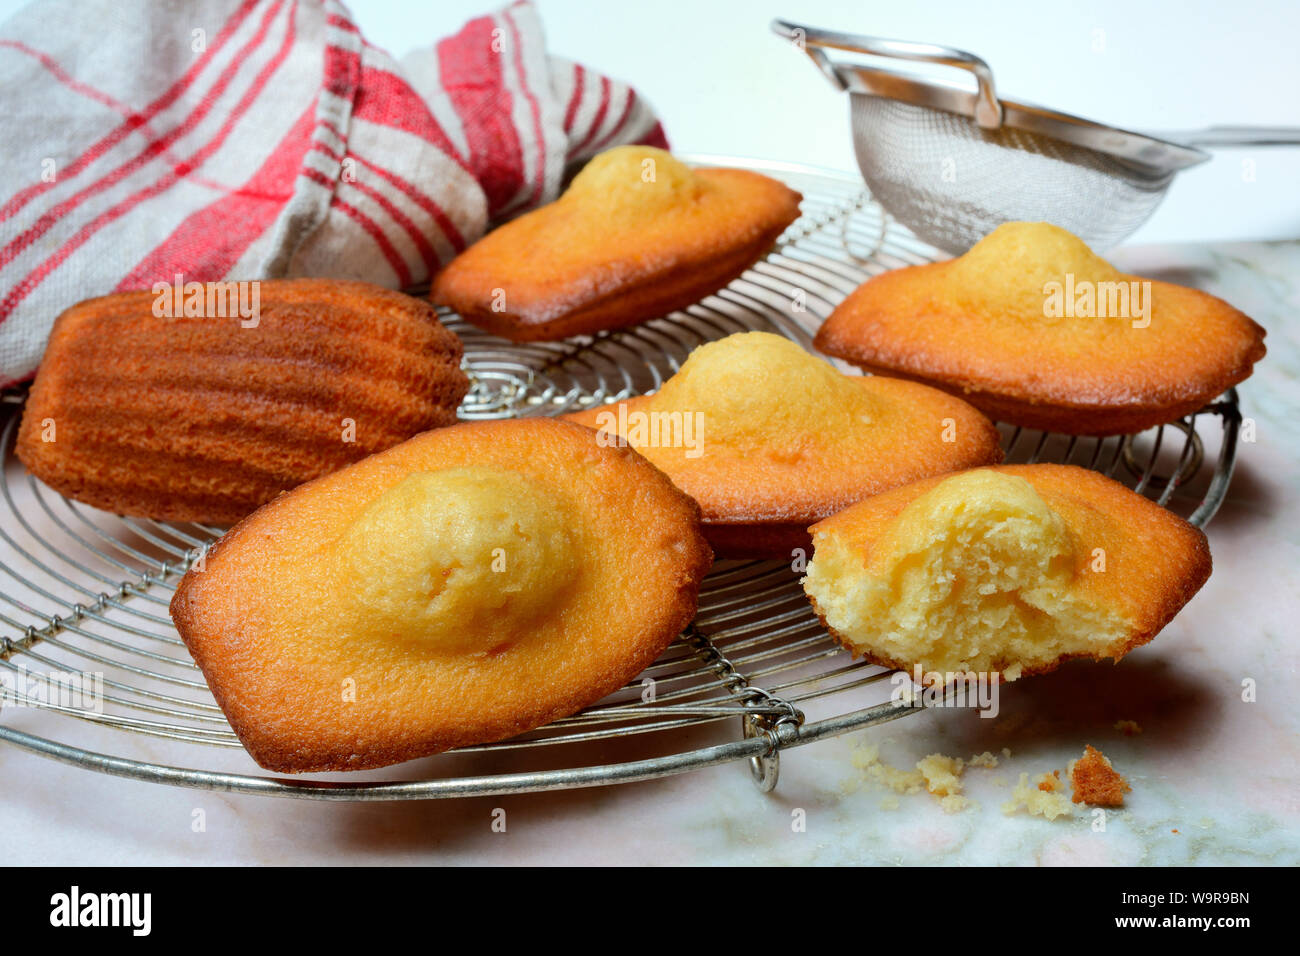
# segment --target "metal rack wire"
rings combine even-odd
[[[649,779],[746,759],[761,790],[776,786],[781,750],[918,712],[889,700],[889,671],[849,658],[820,627],[789,565],[767,562],[723,562],[706,578],[695,623],[636,681],[592,707],[517,738],[460,750],[382,772],[283,779],[256,773],[171,624],[166,609],[178,579],[222,529],[114,516],[62,498],[25,473],[12,451],[23,395],[5,395],[0,478],[0,704],[0,739],[37,754],[110,774],[197,788],[329,800],[416,799],[562,789]],[[741,330],[777,331],[810,348],[812,334],[834,305],[872,274],[933,259],[936,253],[886,217],[855,179],[791,165],[697,156],[696,162],[749,166],[784,179],[804,194],[803,213],[766,257],[723,291],[679,313],[625,331],[560,342],[519,345],[498,340],[448,315],[446,321],[464,340],[472,388],[460,411],[464,419],[556,414],[652,391],[676,371],[694,346]],[[1081,439],[1000,425],[1008,460],[1070,462],[1103,471],[1202,525],[1214,515],[1230,480],[1240,417],[1232,390],[1200,413],[1137,436]]]

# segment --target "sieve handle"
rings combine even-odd
[[[978,88],[974,117],[979,126],[990,129],[1001,126],[1003,115],[1002,106],[996,95],[991,67],[981,58],[966,51],[941,45],[889,39],[825,30],[775,18],[772,24],[773,32],[791,41],[811,58],[825,76],[840,90],[846,90],[848,86],[825,51],[829,48],[865,55],[931,63],[964,69],[975,76]]]
[[[1290,145],[1300,145],[1300,127],[1233,126],[1225,125],[1190,131],[1159,132],[1150,134],[1165,140],[1197,147],[1232,147]]]

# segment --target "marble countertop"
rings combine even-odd
[[[1235,482],[1208,532],[1216,568],[1209,582],[1165,632],[1118,664],[1077,664],[1005,688],[996,720],[981,719],[970,709],[937,710],[785,752],[777,791],[760,795],[739,763],[670,779],[594,790],[399,804],[316,803],[186,790],[104,776],[0,746],[0,858],[10,864],[711,864],[1300,864],[1300,708],[1296,705],[1300,596],[1300,242],[1131,248],[1111,256],[1125,270],[1197,286],[1225,298],[1267,327],[1269,355],[1240,390],[1242,413],[1256,422],[1256,441],[1241,443]],[[1133,786],[1124,810],[1108,813],[1103,830],[1087,810],[1054,821],[1001,811],[1018,776],[1065,768],[1088,742],[1104,751]],[[887,764],[904,769],[934,752],[963,757],[992,751],[1000,765],[965,771],[967,808],[950,814],[929,793],[895,794],[863,768],[872,747]],[[8,711],[0,718],[39,732],[47,715]],[[143,745],[151,760],[194,758],[158,743]],[[1142,732],[1128,737],[1115,722],[1134,720]],[[1247,678],[1256,686],[1254,702],[1241,699]]]

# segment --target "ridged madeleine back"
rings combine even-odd
[[[452,424],[469,382],[460,367],[463,347],[426,302],[363,283],[322,280],[266,280],[259,283],[260,312],[255,319],[159,317],[153,313],[158,296],[149,291],[120,293],[83,302],[61,314],[55,325],[20,426],[16,452],[34,475],[64,495],[109,511],[155,519],[231,524],[285,490],[394,445],[423,430]]]

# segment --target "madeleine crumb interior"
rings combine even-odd
[[[993,672],[1008,678],[1050,670],[1068,658],[1118,659],[1156,634],[1208,578],[1211,563],[1202,532],[1103,475],[1068,466],[1032,465],[983,468],[917,483],[871,498],[813,527],[814,553],[803,587],[831,633],[850,651],[885,665],[942,672]]]

